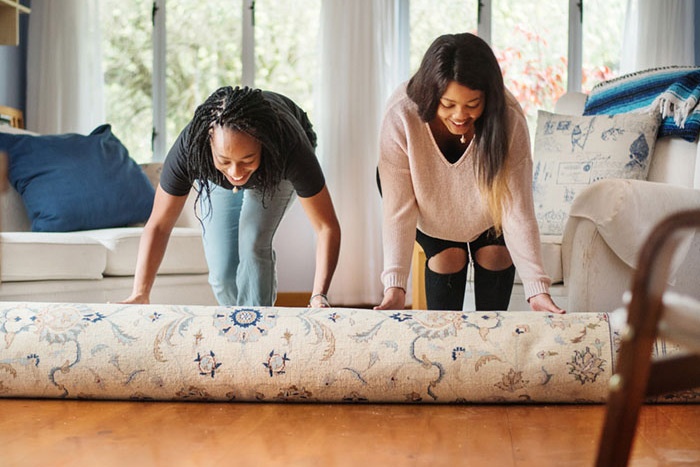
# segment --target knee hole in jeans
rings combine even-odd
[[[502,271],[510,268],[513,264],[512,259],[508,251],[507,247],[499,245],[488,245],[480,248],[474,252],[474,262],[484,269],[491,271]]]
[[[467,252],[463,248],[452,247],[441,251],[428,259],[427,266],[432,271],[439,274],[452,274],[463,270],[467,263]]]

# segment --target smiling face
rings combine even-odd
[[[216,169],[220,171],[233,186],[242,186],[246,184],[252,175],[260,167],[262,146],[258,140],[241,131],[236,131],[216,125],[210,132],[210,142],[213,160]]]
[[[455,81],[450,81],[440,99],[436,114],[435,119],[443,124],[449,132],[454,135],[473,135],[474,127],[474,123],[483,113],[485,106],[485,97],[483,92],[474,90],[459,84]]]

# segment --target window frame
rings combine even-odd
[[[577,92],[581,91],[582,85],[582,51],[583,27],[582,20],[583,16],[584,0],[568,0],[569,5],[568,12],[568,42],[567,65],[567,92]],[[492,3],[495,0],[476,0],[478,5],[477,9],[478,13],[478,35],[491,45]]]
[[[167,0],[153,0],[153,76],[152,89],[153,103],[152,160],[163,161],[169,149],[165,146],[166,138],[166,30]],[[568,23],[568,61],[567,92],[582,91],[582,36],[583,26],[582,21],[584,0],[568,0],[569,4]],[[255,87],[255,0],[242,0],[242,85]],[[399,64],[403,74],[408,74],[410,35],[409,0],[395,0],[399,35]],[[492,0],[470,0],[477,2],[478,19],[477,19],[478,35],[491,45]]]

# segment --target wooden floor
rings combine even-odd
[[[604,414],[604,406],[566,405],[553,406],[489,405],[363,405],[129,402],[0,399],[0,466],[228,466],[459,466],[592,466],[595,458],[597,439]],[[700,466],[700,405],[650,405],[643,407],[631,466]]]

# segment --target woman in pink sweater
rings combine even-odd
[[[439,36],[424,55],[420,68],[408,82],[398,88],[388,102],[381,133],[379,171],[383,201],[384,270],[381,277],[385,288],[383,300],[377,309],[402,309],[405,305],[405,293],[414,241],[418,241],[426,252],[425,281],[428,309],[462,310],[469,262],[473,263],[476,310],[507,310],[517,267],[532,310],[564,313],[549,296],[550,279],[543,270],[538,231],[531,192],[532,166],[528,128],[523,112],[514,97],[505,89],[500,68],[488,44],[470,33]]]

